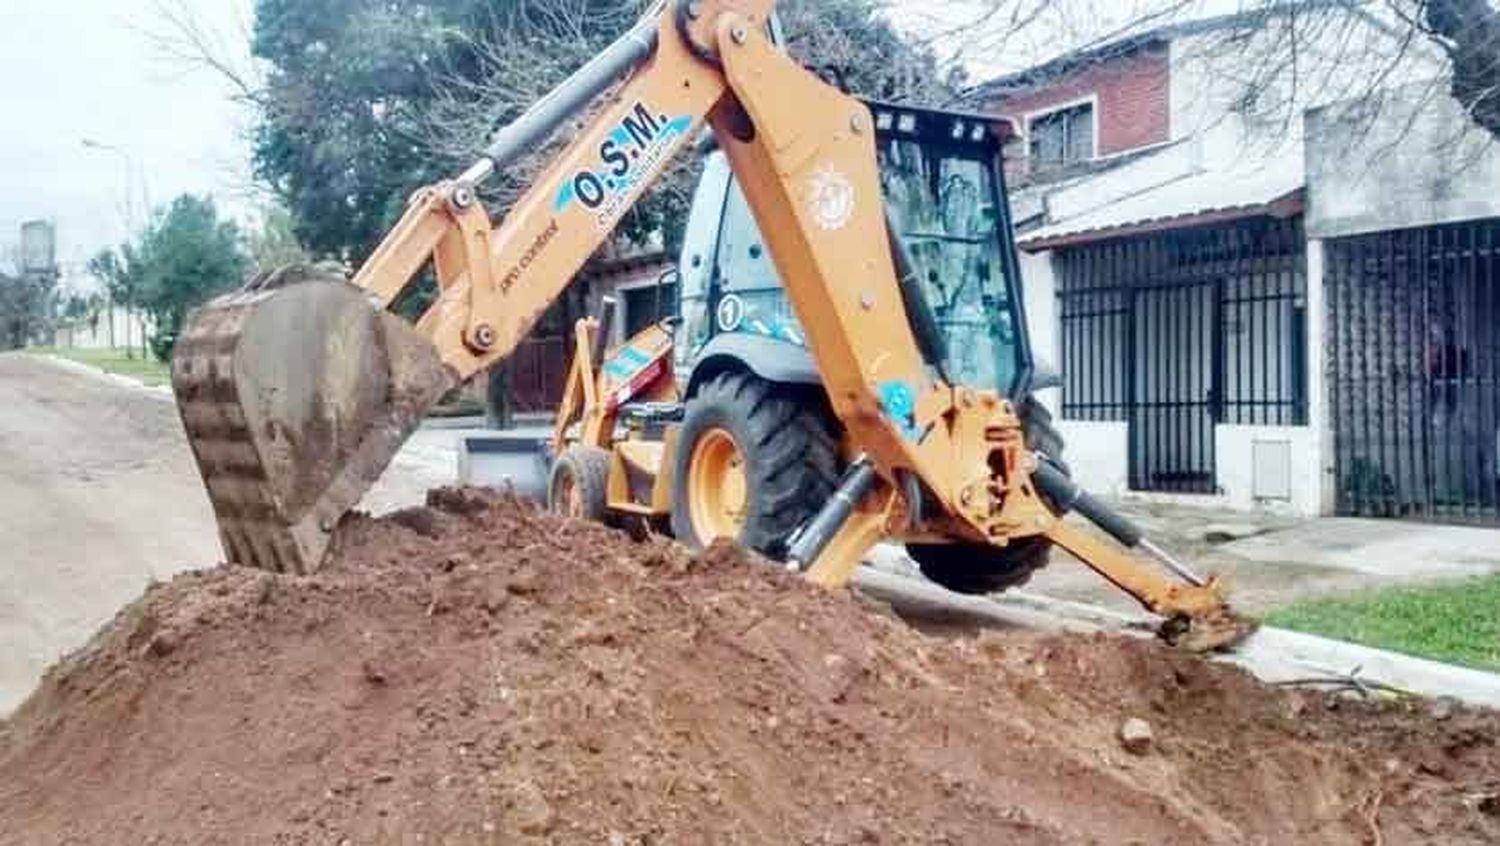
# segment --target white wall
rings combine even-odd
[[[1307,230],[1311,237],[1328,238],[1393,229],[1500,216],[1500,144],[1472,123],[1463,109],[1448,95],[1446,81],[1438,80],[1411,85],[1371,100],[1336,104],[1309,112],[1306,118],[1308,193]]]
[[[1442,74],[1446,65],[1435,45],[1423,37],[1407,38],[1410,28],[1377,4],[1357,4],[1360,8],[1334,6],[1293,16],[1272,16],[1255,32],[1222,31],[1175,39],[1171,45],[1169,94],[1171,139],[1205,136],[1210,157],[1273,153],[1278,148],[1294,148],[1301,143],[1303,111],[1368,94],[1373,84],[1397,85]]]
[[[1126,494],[1128,486],[1128,427],[1124,421],[1075,421],[1057,420],[1057,427],[1065,441],[1064,458],[1071,469],[1073,479],[1090,493],[1117,496]]]
[[[1055,369],[1061,366],[1060,325],[1056,293],[1057,283],[1050,251],[1034,254],[1021,251],[1019,255],[1023,306],[1026,316],[1028,333],[1034,357]],[[1037,394],[1055,416],[1059,415],[1059,392],[1054,389]]]
[[[1324,512],[1322,492],[1322,463],[1319,457],[1318,434],[1312,427],[1288,427],[1217,425],[1214,431],[1219,494],[1183,494],[1129,490],[1128,425],[1125,421],[1066,421],[1058,421],[1058,428],[1066,441],[1065,457],[1078,484],[1093,493],[1142,501],[1251,510],[1256,508],[1310,517]],[[1255,458],[1257,444],[1285,449],[1284,471],[1288,474],[1289,492],[1288,497],[1257,498]]]
[[[1216,466],[1219,486],[1222,492],[1217,503],[1238,509],[1264,508],[1309,516],[1321,514],[1321,491],[1322,475],[1318,451],[1318,436],[1313,427],[1287,427],[1219,425],[1215,427]],[[1254,463],[1257,441],[1279,453],[1284,448],[1285,464],[1281,469],[1288,474],[1289,495],[1285,498],[1260,499],[1256,495],[1256,469]]]
[[[102,349],[111,347],[140,349],[149,329],[141,313],[131,311],[119,306],[101,309],[97,321],[92,323],[86,320],[58,322],[55,344],[60,347],[92,349]],[[111,317],[113,321],[113,330],[111,330]]]
[[[1079,484],[1091,492],[1140,502],[1244,510],[1262,510],[1310,517],[1323,513],[1320,492],[1321,469],[1317,458],[1317,434],[1309,427],[1239,426],[1222,424],[1215,427],[1216,470],[1219,493],[1205,494],[1135,491],[1129,489],[1128,427],[1125,422],[1062,421],[1059,428],[1067,440],[1066,457]],[[1257,497],[1255,457],[1257,444],[1285,450],[1283,467],[1290,489],[1286,497]]]

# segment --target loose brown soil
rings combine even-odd
[[[376,521],[354,516],[342,528],[337,560],[318,576],[297,578],[220,567],[156,587],[57,668],[0,733],[0,843],[573,843],[608,844],[805,843],[1500,843],[1500,715],[1424,704],[1376,704],[1261,686],[1246,675],[1138,640],[1002,634],[932,637],[845,593],[828,593],[720,547],[695,557],[659,540],[637,543],[602,527],[566,522],[517,504],[455,490],[434,492],[427,507]],[[1149,722],[1154,739],[1141,755],[1124,751],[1117,734],[1131,716]]]

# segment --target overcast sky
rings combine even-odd
[[[23,219],[44,218],[57,222],[60,260],[75,267],[98,249],[123,239],[129,217],[139,226],[146,216],[146,200],[158,205],[185,191],[214,194],[245,207],[239,196],[247,182],[246,117],[229,101],[227,87],[212,75],[169,61],[143,29],[159,26],[152,0],[0,0],[0,100],[5,112],[4,131],[0,131],[0,252],[9,253]],[[240,0],[190,0],[192,6],[226,33],[239,32]],[[84,139],[116,150],[86,148]]]
[[[57,224],[60,260],[75,279],[83,262],[100,248],[121,242],[130,223],[139,228],[147,218],[148,203],[158,207],[183,191],[212,195],[235,216],[252,215],[256,203],[247,195],[250,115],[232,103],[226,83],[211,72],[171,60],[149,33],[165,31],[160,4],[184,7],[224,39],[224,49],[235,61],[247,62],[246,34],[252,0],[0,0],[0,100],[8,119],[0,137],[0,257],[8,256],[24,219],[45,218]],[[977,39],[967,33],[964,60],[981,75],[1007,70],[1054,54],[1089,34],[1077,32],[1078,22],[1097,29],[1164,0],[1065,0],[1061,5],[1070,11],[1065,24],[1035,26],[1022,37]],[[951,0],[940,7],[916,0],[895,0],[899,22],[907,28],[942,30],[985,7],[988,0]],[[1221,11],[1235,0],[1199,0]],[[85,146],[85,139],[112,149]]]

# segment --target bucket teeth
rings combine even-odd
[[[266,294],[238,293],[223,297],[198,312],[187,333],[180,338],[173,353],[172,382],[182,421],[214,509],[226,558],[232,562],[277,572],[302,573],[316,566],[324,550],[299,546],[293,527],[286,522],[250,433],[234,376],[233,357],[244,321]]]
[[[194,314],[173,355],[172,382],[184,428],[213,506],[228,561],[277,572],[306,573],[316,569],[325,558],[336,522],[376,480],[427,409],[452,383],[433,346],[396,318],[372,307],[360,291],[335,278],[311,278],[300,284],[237,291],[214,300]]]
[[[1259,629],[1259,623],[1253,619],[1235,613],[1225,605],[1214,611],[1194,618],[1177,617],[1167,620],[1158,631],[1159,636],[1169,644],[1189,652],[1204,653],[1230,650],[1254,634]]]

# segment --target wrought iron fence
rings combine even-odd
[[[1500,248],[1500,218],[1331,239],[1326,245],[1330,394],[1339,513],[1500,524],[1500,306],[1497,302],[1497,252]]]

